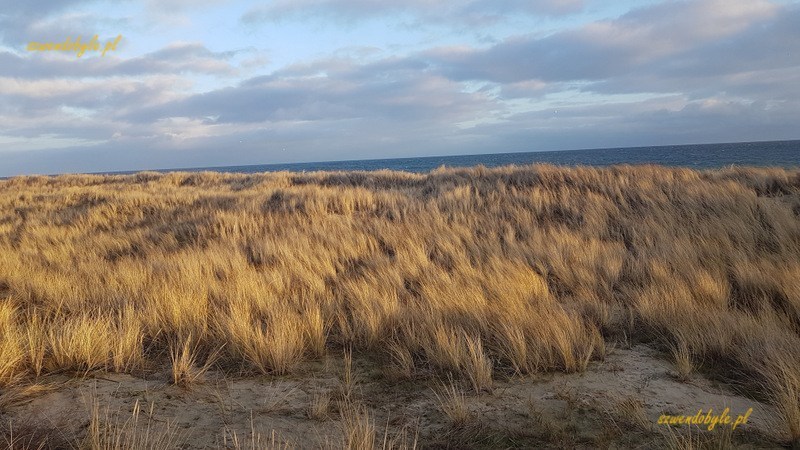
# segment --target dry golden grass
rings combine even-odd
[[[780,415],[787,427],[791,438],[795,445],[800,445],[800,376],[798,376],[797,361],[793,364],[786,360],[782,360],[771,370],[767,372],[768,382],[768,390],[775,404]]]
[[[397,378],[402,379],[409,379],[413,377],[415,366],[413,356],[407,346],[393,342],[389,344],[387,351],[390,353],[392,363],[391,370],[386,372]]]
[[[236,431],[230,430],[223,435],[223,444],[221,448],[237,450],[290,450],[298,447],[291,443],[283,440],[279,434],[275,430],[271,430],[268,436],[265,436],[256,430],[252,416],[251,414],[249,434],[241,438]]]
[[[134,371],[168,365],[171,348],[178,380],[192,379],[192,356],[174,343],[192,335],[202,356],[222,347],[217,363],[224,368],[273,374],[290,374],[301,361],[346,348],[381,355],[405,378],[425,370],[462,377],[476,390],[491,390],[493,377],[549,371],[579,372],[604,355],[605,343],[620,339],[649,342],[669,353],[674,348],[678,372],[709,371],[768,393],[781,411],[793,440],[800,434],[797,388],[800,365],[800,170],[735,168],[702,172],[651,166],[605,168],[528,166],[493,169],[440,169],[424,175],[394,172],[226,174],[212,173],[143,173],[127,176],[21,177],[0,181],[0,387],[55,372]]]
[[[373,419],[365,408],[359,405],[351,404],[342,409],[343,442],[341,448],[348,450],[372,450],[378,448],[377,443],[378,433]]]
[[[203,381],[205,373],[213,366],[221,349],[216,350],[207,357],[205,362],[201,366],[198,345],[190,335],[183,340],[183,342],[177,341],[171,345],[170,354],[172,383],[184,387],[189,387],[193,384],[199,383]]]
[[[412,437],[411,430],[408,426],[404,426],[394,435],[390,434],[388,423],[382,434],[378,428],[369,410],[361,404],[353,402],[345,402],[342,406],[340,413],[341,419],[341,442],[330,442],[322,448],[332,448],[350,450],[409,450],[416,449],[418,437],[415,433]]]
[[[642,402],[638,399],[634,397],[628,397],[618,402],[616,406],[616,414],[622,421],[625,426],[646,430],[650,430],[654,423],[648,418]]]
[[[683,382],[689,381],[694,368],[691,355],[687,343],[680,336],[676,337],[677,342],[671,349],[671,353],[674,365],[675,365],[675,375],[677,379]]]
[[[358,381],[358,375],[353,368],[352,349],[349,348],[344,352],[343,359],[344,364],[340,376],[340,390],[343,398],[347,401],[351,400],[355,391]]]
[[[328,418],[330,410],[331,397],[329,392],[319,392],[315,393],[309,406],[307,412],[308,417],[315,420],[324,420]]]
[[[92,450],[145,450],[174,449],[180,441],[180,435],[172,424],[154,420],[153,415],[154,405],[151,404],[148,410],[142,411],[141,406],[137,400],[129,417],[125,415],[120,411],[111,411],[107,408],[101,408],[97,400],[93,400],[89,425],[83,447]]]
[[[666,442],[665,448],[672,450],[729,450],[737,448],[733,443],[731,427],[722,427],[716,428],[712,433],[704,433],[696,427],[686,427],[684,430],[668,427],[665,433]]]
[[[5,303],[0,304],[0,386],[6,386],[11,384],[18,380],[20,376],[24,362],[25,350],[22,337],[15,320],[15,311],[8,301]]]
[[[65,448],[75,448],[75,445],[55,430],[40,424],[28,422],[23,424],[4,423],[0,425],[0,429],[1,433],[0,444],[3,448],[11,450],[45,450]]]
[[[463,391],[451,381],[449,384],[442,384],[439,389],[439,392],[435,392],[439,405],[440,410],[444,413],[449,420],[452,426],[457,427],[463,427],[469,424],[473,420],[473,415],[467,404],[466,397]]]

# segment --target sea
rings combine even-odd
[[[412,172],[426,172],[442,166],[451,167],[470,167],[480,165],[491,167],[540,163],[567,166],[605,166],[625,164],[636,165],[649,164],[700,169],[708,169],[734,166],[751,166],[800,167],[800,140],[784,141],[660,146],[551,151],[541,151],[468,155],[336,161],[319,162],[188,168],[157,170],[163,172],[176,170],[187,171],[207,171],[249,173],[277,171],[368,171],[384,169]]]

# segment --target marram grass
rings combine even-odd
[[[422,369],[462,378],[477,391],[492,389],[492,377],[552,371],[577,372],[604,355],[606,343],[623,338],[644,341],[676,356],[680,375],[703,369],[763,391],[776,404],[796,440],[800,435],[798,387],[800,383],[800,170],[740,168],[706,171],[649,166],[604,168],[527,167],[440,169],[427,174],[392,172],[228,174],[210,173],[144,173],[126,176],[18,177],[0,182],[0,386],[23,383],[49,373],[134,372],[171,366],[176,383],[192,383],[209,365],[252,373],[290,374],[302,362],[342,347],[384,358],[406,379]]]

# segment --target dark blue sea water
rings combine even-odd
[[[731,165],[800,167],[800,140],[788,141],[689,145],[646,147],[512,153],[390,159],[339,161],[306,163],[276,164],[179,169],[193,171],[209,170],[214,171],[251,173],[269,171],[321,171],[370,170],[388,169],[412,172],[426,172],[441,166],[454,167],[467,167],[481,164],[488,167],[542,163],[561,165],[580,165],[603,166],[619,164],[654,164],[702,169],[723,167]]]

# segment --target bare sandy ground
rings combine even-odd
[[[457,425],[441,411],[439,396],[443,385],[435,378],[423,375],[412,380],[392,380],[376,361],[358,360],[354,362],[357,385],[349,401],[366,407],[377,430],[378,443],[406,432],[405,444],[428,448],[657,448],[672,445],[690,430],[686,427],[672,429],[656,423],[661,414],[691,414],[713,408],[715,414],[728,407],[733,418],[753,407],[747,423],[732,432],[721,425],[715,432],[745,448],[779,448],[786,438],[772,406],[737,394],[727,387],[696,374],[686,383],[671,377],[671,364],[648,346],[639,345],[628,349],[615,349],[601,362],[593,362],[585,373],[495,380],[493,392],[475,393],[464,386],[471,418]],[[299,448],[342,447],[343,422],[338,410],[344,402],[341,386],[342,357],[331,356],[321,361],[307,363],[297,375],[286,377],[237,377],[209,371],[203,383],[186,388],[169,384],[165,372],[142,378],[125,375],[104,375],[81,379],[51,376],[39,381],[50,387],[44,392],[7,407],[1,416],[4,422],[35,424],[61,434],[71,442],[86,433],[93,403],[111,423],[123,424],[137,403],[143,410],[140,423],[148,422],[153,429],[171,428],[177,448],[250,448],[254,440],[268,448],[280,444]],[[331,399],[327,415],[309,414],[310,404],[321,397]],[[712,433],[694,428],[696,441],[709,440]]]

